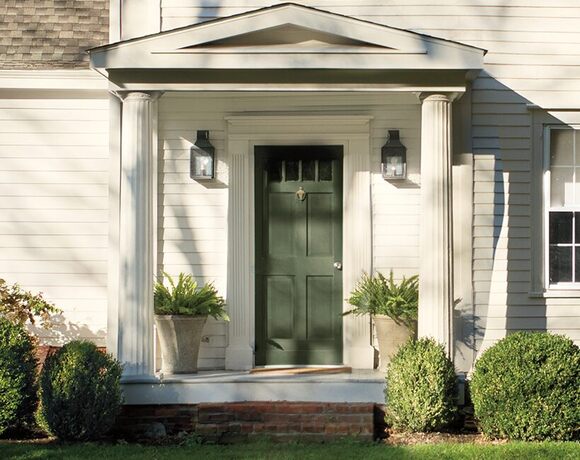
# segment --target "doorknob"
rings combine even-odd
[[[338,262],[335,262],[334,264],[334,268],[340,271],[342,270],[342,263]]]

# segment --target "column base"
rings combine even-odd
[[[249,345],[234,344],[226,347],[225,360],[225,370],[237,370],[239,371],[252,369],[254,365],[254,355],[253,351]]]

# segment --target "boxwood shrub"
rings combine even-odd
[[[34,351],[34,341],[22,325],[13,323],[0,316],[0,434],[11,428],[19,428],[24,427],[33,420],[33,415],[37,404],[35,379],[37,362]]]
[[[569,440],[579,436],[580,428],[580,349],[569,339],[561,336],[544,333],[531,333],[519,332],[504,338],[484,352],[476,363],[470,387],[475,414],[483,433],[491,437],[519,440]]]
[[[73,341],[63,347],[55,354],[47,358],[40,379],[40,399],[39,422],[50,433],[63,440],[82,441],[98,439],[111,429],[119,412],[122,401],[120,383],[122,368],[118,361],[99,350],[93,343],[85,341]]]
[[[391,361],[387,371],[386,394],[386,422],[395,429],[416,432],[424,432],[440,430],[448,426],[454,419],[456,412],[456,378],[454,366],[447,356],[442,346],[438,344],[432,339],[424,338],[416,341],[411,340],[401,347]]]

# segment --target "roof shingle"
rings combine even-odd
[[[89,64],[88,55],[84,52],[90,48],[108,43],[109,13],[109,0],[3,0],[0,10],[0,70],[17,69],[38,69],[87,68]]]

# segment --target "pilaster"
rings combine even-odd
[[[344,157],[344,199],[343,278],[343,296],[347,299],[363,272],[371,273],[372,264],[372,240],[370,188],[370,148],[369,137],[349,141]],[[374,351],[371,340],[371,319],[367,316],[346,315],[344,319],[343,340],[344,364],[361,369],[374,369]],[[345,312],[353,308],[344,301]]]
[[[227,370],[246,370],[253,368],[254,354],[251,345],[253,341],[253,306],[251,300],[252,279],[249,268],[251,264],[252,238],[250,233],[251,223],[251,214],[250,207],[253,200],[251,192],[252,188],[248,150],[249,146],[247,141],[230,142],[229,149],[230,160],[229,165],[229,200],[228,245],[229,250],[227,291],[228,313],[231,320],[228,325],[229,336],[228,345],[226,349],[225,366]]]

